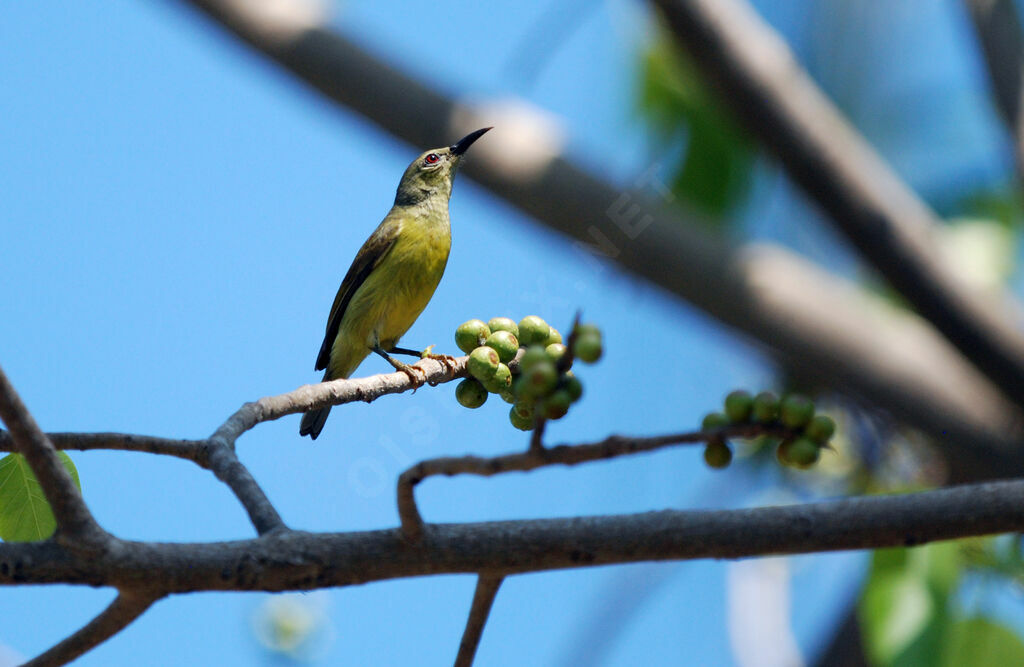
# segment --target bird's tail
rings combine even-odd
[[[301,421],[299,430],[300,436],[304,436],[308,435],[314,440],[319,436],[325,424],[331,410],[332,405],[322,408],[304,413]]]
[[[328,406],[323,408],[307,411],[302,417],[299,430],[300,436],[304,436],[308,435],[314,440],[318,437],[324,427],[332,406]],[[330,370],[327,370],[322,381],[326,382],[331,379],[330,374]]]

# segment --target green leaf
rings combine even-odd
[[[890,549],[875,551],[871,572],[863,593],[859,611],[867,652],[874,664],[905,667],[937,664],[950,629],[949,601],[958,584],[963,565],[958,543],[942,542],[912,549]]]
[[[907,650],[916,639],[922,635],[934,616],[935,610],[932,598],[924,581],[917,576],[906,576],[902,573],[886,573],[872,576],[861,603],[861,616],[865,626],[868,652],[873,664],[892,664],[900,654]]]
[[[0,539],[13,542],[20,541],[36,541],[45,539],[52,535],[56,527],[56,522],[50,507],[34,474],[24,457],[19,454],[10,454],[0,460]],[[81,488],[77,470],[70,457],[62,451],[57,453],[76,485]]]
[[[982,667],[990,665],[1024,665],[1024,643],[1018,635],[1008,628],[983,617],[974,617],[953,623],[947,634],[947,640],[941,663],[942,667]]]

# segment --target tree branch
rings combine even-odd
[[[82,451],[105,450],[130,451],[172,456],[192,461],[204,468],[208,468],[209,464],[205,446],[207,441],[199,440],[181,440],[141,435],[117,433],[47,433],[46,436],[58,450],[71,450]],[[0,430],[0,452],[13,452],[18,451],[8,433]]]
[[[918,545],[933,541],[1024,530],[1024,481],[1018,480],[961,486],[911,494],[861,497],[802,505],[714,511],[670,510],[629,515],[426,525],[422,541],[411,545],[398,530],[313,534],[296,531],[275,531],[250,540],[209,543],[143,543],[118,540],[114,547],[92,558],[76,555],[53,541],[0,544],[0,584],[59,583],[115,586],[120,589],[165,594],[215,590],[282,591],[352,585],[403,577],[460,573],[510,574],[634,562],[746,557]]]
[[[45,652],[25,663],[25,667],[49,667],[67,664],[97,646],[122,630],[148,609],[156,598],[132,593],[121,592],[107,608],[85,626]]]
[[[1020,310],[1008,294],[997,304],[981,297],[950,272],[931,237],[940,222],[854,130],[799,65],[783,40],[742,0],[653,0],[678,41],[686,48],[707,78],[721,89],[721,97],[751,133],[773,150],[794,181],[831,216],[837,227],[880,274],[1015,403],[1024,407],[1024,338],[1004,310]]]
[[[629,437],[613,435],[594,443],[536,448],[532,446],[526,451],[486,458],[474,456],[443,457],[422,461],[404,471],[399,477],[397,485],[397,501],[402,533],[412,542],[421,539],[424,523],[416,505],[414,491],[416,486],[430,476],[469,474],[487,477],[514,471],[524,472],[552,465],[573,465],[651,451],[673,445],[703,443],[712,438],[752,438],[762,434],[783,438],[793,435],[791,431],[782,427],[753,424],[742,424],[713,429],[650,437]]]
[[[61,462],[53,445],[39,427],[23,403],[4,372],[0,368],[0,417],[9,429],[10,437],[19,453],[24,456],[36,477],[53,512],[57,525],[57,539],[64,539],[80,548],[94,548],[105,542],[106,534],[96,522],[69,474]]]
[[[1012,0],[965,0],[977,34],[989,74],[997,109],[1011,132],[1014,148],[1014,154],[1019,178],[1024,176],[1024,106],[1021,99],[1024,94],[1024,39],[1020,16]]]
[[[503,577],[484,574],[479,574],[474,596],[464,632],[455,662],[455,667],[469,667],[473,664],[477,648],[499,587],[503,581]]]
[[[1024,462],[1014,453],[1023,432],[1020,413],[979,373],[925,323],[779,247],[760,245],[740,250],[704,232],[694,216],[666,206],[659,184],[648,177],[625,190],[593,176],[563,156],[549,135],[536,135],[534,117],[492,130],[493,152],[482,143],[462,170],[481,185],[544,224],[576,240],[576,250],[611,261],[693,303],[715,317],[764,343],[787,367],[791,374],[857,396],[894,414],[952,448],[951,469],[961,479],[1024,474]],[[490,125],[501,108],[484,109],[463,105],[384,63],[331,30],[321,21],[287,23],[279,17],[264,16],[258,4],[225,0],[189,0],[191,4],[327,97],[414,146],[427,146],[479,127],[481,113]],[[527,172],[512,169],[502,157],[511,154],[497,138],[526,135],[549,156]],[[297,0],[289,5],[298,12],[304,4]],[[605,271],[603,263],[595,262],[594,271]]]

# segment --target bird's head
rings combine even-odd
[[[451,193],[452,184],[458,165],[467,149],[480,137],[492,128],[488,127],[470,133],[451,146],[427,150],[416,158],[405,171],[397,191],[395,203],[399,205],[413,205],[433,197],[442,196],[447,200]]]

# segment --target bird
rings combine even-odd
[[[406,373],[417,387],[424,382],[414,374],[412,367],[393,358],[389,353],[438,358],[445,356],[395,347],[423,311],[437,288],[445,269],[451,246],[449,203],[454,178],[461,159],[469,147],[492,127],[487,127],[472,132],[450,146],[427,150],[412,161],[401,178],[391,210],[358,251],[339,288],[328,318],[325,336],[315,363],[315,370],[325,370],[323,381],[348,378],[371,352],[381,355],[396,369]],[[300,423],[299,436],[309,435],[314,441],[324,428],[331,406],[305,411]]]

